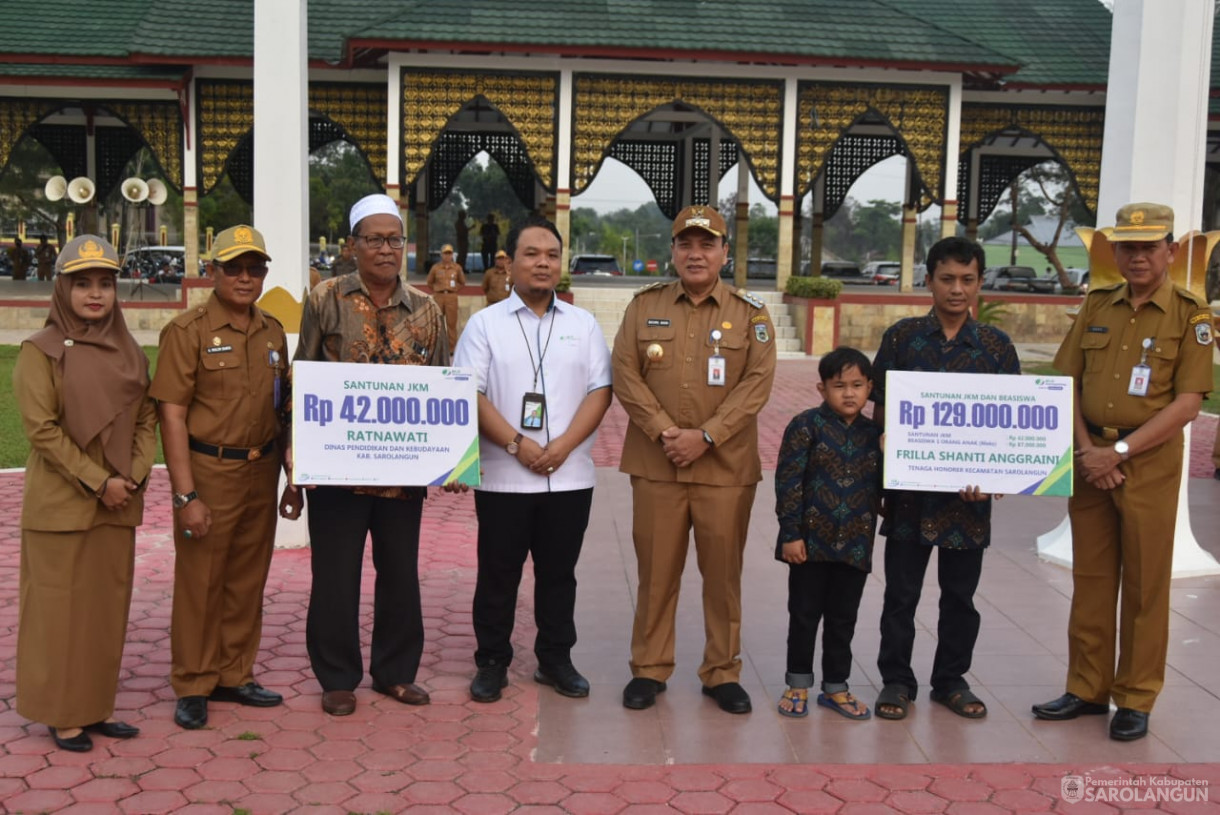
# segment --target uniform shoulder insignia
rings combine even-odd
[[[1120,282],[1111,284],[1106,286],[1091,286],[1088,293],[1091,294],[1103,292],[1111,292],[1117,290],[1126,284],[1121,281]]]
[[[1202,308],[1208,308],[1208,302],[1194,292],[1190,290],[1175,284],[1174,289],[1175,293],[1195,306]]]
[[[200,306],[195,308],[191,308],[183,312],[174,318],[171,323],[180,327],[184,327],[197,320],[203,317],[207,312],[206,307]]]
[[[668,283],[664,281],[658,281],[642,287],[638,289],[634,292],[633,297],[637,297],[644,293],[662,288],[668,285]]]
[[[757,309],[762,309],[766,304],[757,296],[743,289],[736,289],[734,292],[735,295]]]

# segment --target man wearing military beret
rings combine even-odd
[[[652,706],[674,669],[674,629],[679,587],[692,527],[703,581],[703,607],[707,638],[699,674],[704,690],[725,711],[744,714],[752,709],[749,696],[740,684],[741,572],[748,524],[761,467],[758,449],[757,415],[769,398],[776,362],[773,324],[763,303],[751,295],[723,284],[719,275],[728,258],[725,221],[713,207],[684,208],[673,222],[671,256],[680,280],[644,287],[627,307],[612,354],[614,391],[630,417],[619,468],[630,475],[633,494],[633,538],[638,561],[639,589],[631,646],[632,679],[623,691],[623,705],[634,710]]]
[[[1069,648],[1066,693],[1053,701],[1032,706],[1035,717],[1054,721],[1108,713],[1110,700],[1118,707],[1109,727],[1110,738],[1127,742],[1147,735],[1149,714],[1163,685],[1169,632],[1169,606],[1175,524],[1183,458],[1183,427],[1195,418],[1212,383],[1211,314],[1204,300],[1170,281],[1168,271],[1178,247],[1172,236],[1174,214],[1170,206],[1135,202],[1120,208],[1110,240],[1123,283],[1091,290],[1054,360],[1055,368],[1074,378],[1076,389],[1074,424],[1076,460],[1074,493],[1068,504],[1073,543],[1073,594],[1068,630]]]
[[[209,271],[215,289],[206,304],[174,318],[162,331],[157,370],[149,393],[157,400],[164,451],[173,491],[175,551],[175,579],[171,631],[171,683],[178,698],[174,721],[183,728],[196,729],[206,725],[208,699],[261,707],[278,706],[283,698],[254,681],[253,669],[261,638],[263,593],[272,555],[276,525],[276,489],[283,456],[279,411],[287,368],[286,337],[281,323],[254,305],[261,294],[269,260],[262,234],[250,226],[238,225],[216,235]]]

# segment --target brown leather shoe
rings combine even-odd
[[[352,714],[356,707],[356,697],[353,691],[337,690],[323,692],[322,698],[322,708],[325,713],[335,716],[344,716]]]
[[[427,691],[415,684],[397,684],[389,686],[385,686],[373,682],[373,690],[405,704],[418,706],[430,704],[430,696]]]

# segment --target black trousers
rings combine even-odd
[[[336,487],[318,486],[308,492],[312,579],[305,640],[313,671],[324,691],[356,689],[363,677],[359,612],[361,576],[366,538],[371,534],[373,561],[376,572],[370,674],[374,681],[385,686],[414,682],[422,654],[424,639],[418,572],[419,536],[424,493],[405,500],[371,496]]]
[[[808,562],[797,565],[789,564],[788,591],[788,609],[789,615],[787,669],[790,686],[794,677],[806,677],[807,687],[812,687],[813,657],[818,626],[822,625],[822,677],[824,685],[845,685],[850,675],[852,659],[851,645],[860,602],[868,576],[866,572],[845,563]]]
[[[878,666],[884,685],[896,684],[907,687],[911,700],[915,698],[918,686],[911,664],[915,632],[915,615],[928,562],[933,551],[938,551],[939,616],[937,632],[938,640],[931,678],[932,690],[950,692],[969,688],[964,676],[970,670],[974,646],[979,632],[980,616],[974,606],[973,597],[980,579],[984,549],[961,550],[887,540],[884,557],[886,585],[880,627],[881,637]]]
[[[511,638],[515,620],[517,596],[526,556],[532,555],[534,567],[534,613],[537,630],[534,649],[539,665],[550,666],[570,664],[570,652],[577,639],[574,617],[576,586],[575,571],[589,517],[593,490],[589,489],[548,493],[506,493],[477,490],[474,496],[478,521],[478,569],[473,605],[473,622],[477,643],[475,658],[477,666],[508,665],[513,657]]]

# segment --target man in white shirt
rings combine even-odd
[[[576,641],[574,614],[576,581],[574,573],[588,520],[596,472],[591,454],[597,428],[611,402],[610,355],[600,328],[591,313],[559,300],[554,291],[561,274],[562,240],[553,223],[536,216],[510,231],[506,241],[513,291],[507,299],[474,313],[460,338],[454,360],[455,366],[473,369],[477,375],[482,482],[475,495],[478,522],[478,572],[473,607],[477,674],[470,687],[473,700],[488,703],[499,700],[513,654],[511,639],[518,590],[526,555],[534,561],[537,681],[569,697],[587,697],[590,685],[571,663],[571,649]]]

